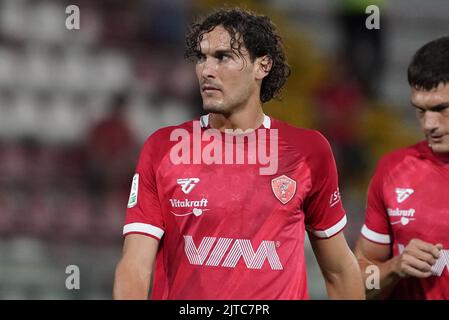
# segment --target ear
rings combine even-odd
[[[255,65],[256,63],[256,78],[257,80],[261,80],[268,75],[272,67],[273,63],[272,58],[268,55],[267,55],[260,57],[256,58]]]

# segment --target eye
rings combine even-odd
[[[427,111],[425,109],[417,108],[416,107],[416,111],[417,115],[421,116],[425,114],[424,113]]]
[[[216,56],[216,58],[220,61],[225,61],[229,59],[230,57],[230,55],[225,53],[218,53]]]
[[[441,106],[437,106],[434,108],[432,108],[432,111],[437,112],[442,112],[446,110],[447,108],[448,110],[448,106],[442,105]]]
[[[197,53],[195,57],[196,63],[201,63],[205,61],[206,60],[206,56],[205,55],[201,53]]]

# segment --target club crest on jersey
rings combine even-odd
[[[296,181],[292,179],[285,175],[282,175],[282,176],[272,179],[271,184],[272,189],[274,194],[279,201],[283,204],[287,203],[292,199],[296,192]]]

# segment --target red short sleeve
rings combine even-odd
[[[382,160],[379,164],[370,183],[368,191],[368,195],[365,218],[365,222],[361,230],[362,236],[371,241],[382,244],[387,244],[391,243],[390,231],[389,230],[390,226],[386,208],[385,208],[382,189],[383,187],[383,179],[386,173],[386,161]]]
[[[311,170],[312,180],[312,186],[309,195],[306,200],[304,209],[306,218],[306,223],[308,231],[318,238],[328,238],[340,232],[345,226],[347,222],[345,212],[343,208],[338,186],[338,175],[334,157],[330,146],[328,142],[321,134],[317,133],[313,141],[309,141],[313,146],[313,150],[308,161]]]
[[[150,137],[145,144],[141,152],[135,174],[133,178],[126,216],[125,225],[123,229],[123,235],[134,233],[138,233],[150,236],[159,240],[163,236],[165,228],[164,220],[162,215],[156,182],[155,168],[157,168],[155,141],[154,137]]]

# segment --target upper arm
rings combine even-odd
[[[147,299],[151,284],[151,278],[153,266],[158,248],[158,241],[151,237],[140,234],[131,234],[125,237],[122,257],[116,268],[113,292],[114,299]]]
[[[154,238],[145,235],[137,234],[130,234],[125,237],[123,249],[122,260],[129,264],[139,266],[150,269],[154,262],[158,249],[159,241]]]
[[[364,299],[365,297],[360,269],[356,259],[348,246],[343,233],[341,232],[332,237],[327,239],[321,239],[310,237],[310,241],[319,265],[324,278],[329,298],[334,299]]]
[[[345,268],[354,263],[354,257],[345,239],[343,232],[341,232],[336,235],[327,239],[319,239],[312,236],[309,237],[311,245],[319,265],[324,275],[339,273],[345,270]]]
[[[364,260],[370,262],[377,263],[381,263],[386,261],[391,258],[392,252],[390,244],[382,244],[373,242],[368,240],[361,236],[360,236],[356,243],[355,252],[356,257],[360,260]]]

